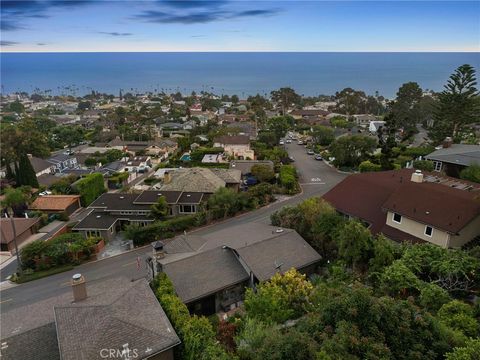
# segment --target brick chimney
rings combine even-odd
[[[411,181],[417,183],[422,183],[423,181],[423,175],[421,171],[420,170],[416,170],[411,176]]]
[[[87,297],[86,282],[84,277],[80,274],[74,274],[72,278],[71,282],[73,293],[74,302],[78,302],[86,299]]]
[[[442,146],[444,147],[442,148],[447,148],[451,147],[451,146],[453,143],[453,141],[451,137],[446,137],[444,141]]]

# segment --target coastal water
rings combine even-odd
[[[241,97],[257,93],[264,94],[283,86],[292,86],[298,93],[306,95],[332,94],[348,86],[373,95],[376,91],[387,97],[393,97],[401,84],[410,81],[417,81],[422,88],[440,91],[455,67],[468,63],[480,70],[480,53],[1,53],[1,81],[2,93],[21,91],[32,92],[38,89],[42,91],[49,90],[51,94],[68,94],[83,95],[93,90],[115,94],[121,89],[125,92],[165,91],[172,92],[211,91],[218,94],[237,94]]]

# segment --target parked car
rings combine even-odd
[[[310,149],[308,149],[307,152],[308,155],[314,155],[314,151]]]
[[[315,160],[320,161],[324,160],[323,159],[321,155],[317,154],[316,156],[315,154]]]
[[[287,139],[286,142],[288,144],[292,143],[292,140],[291,139]]]
[[[284,141],[282,140],[280,140],[279,145],[284,145]]]
[[[298,145],[303,145],[303,141],[299,140],[298,143]]]
[[[289,156],[289,160],[293,162],[295,161],[295,158],[293,156]]]
[[[51,191],[47,190],[43,191],[39,193],[40,196],[51,195],[52,193]]]

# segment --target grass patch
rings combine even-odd
[[[60,267],[52,268],[47,270],[39,271],[28,274],[22,274],[12,281],[16,282],[16,283],[20,284],[31,281],[36,280],[41,278],[68,271],[73,269],[75,267],[72,265],[65,265]]]

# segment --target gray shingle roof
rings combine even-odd
[[[135,204],[134,202],[139,195],[132,193],[104,193],[88,206],[91,208],[104,208],[109,211],[114,210],[143,210],[147,211],[151,209],[149,204]]]
[[[269,167],[273,170],[274,166],[273,162],[268,160],[235,160],[230,162],[230,168],[240,170],[242,175],[248,174],[252,172],[251,171],[252,166],[257,165],[265,165]]]
[[[59,349],[63,360],[92,359],[102,359],[100,351],[105,348],[122,350],[124,344],[128,344],[128,348],[132,350],[137,349],[140,359],[165,350],[179,343],[180,341],[166,315],[153,294],[145,278],[137,281],[117,299],[108,305],[83,306],[81,302],[77,305],[63,306],[54,308],[56,323]]]
[[[226,182],[208,168],[185,168],[181,169],[177,169],[171,173],[171,181],[161,186],[161,190],[170,191],[179,191],[196,192],[213,193],[220,188],[226,186]]]
[[[230,249],[216,248],[215,249],[197,254],[171,263],[164,264],[163,270],[169,277],[175,286],[175,290],[183,302],[187,303],[197,299],[208,295],[235,284],[248,280],[249,276]]]
[[[437,150],[426,156],[426,159],[444,162],[466,166],[469,166],[475,164],[480,165],[480,145],[453,144],[450,147]]]
[[[170,191],[149,190],[141,192],[134,201],[135,204],[155,204],[160,196],[164,196],[168,204],[176,204],[179,198],[182,193],[181,191]]]
[[[140,215],[111,215],[107,212],[98,210],[95,210],[90,213],[83,219],[79,223],[74,226],[74,230],[94,229],[99,230],[106,230],[110,228],[117,220],[122,219],[133,221],[153,221],[153,219],[146,216]]]

